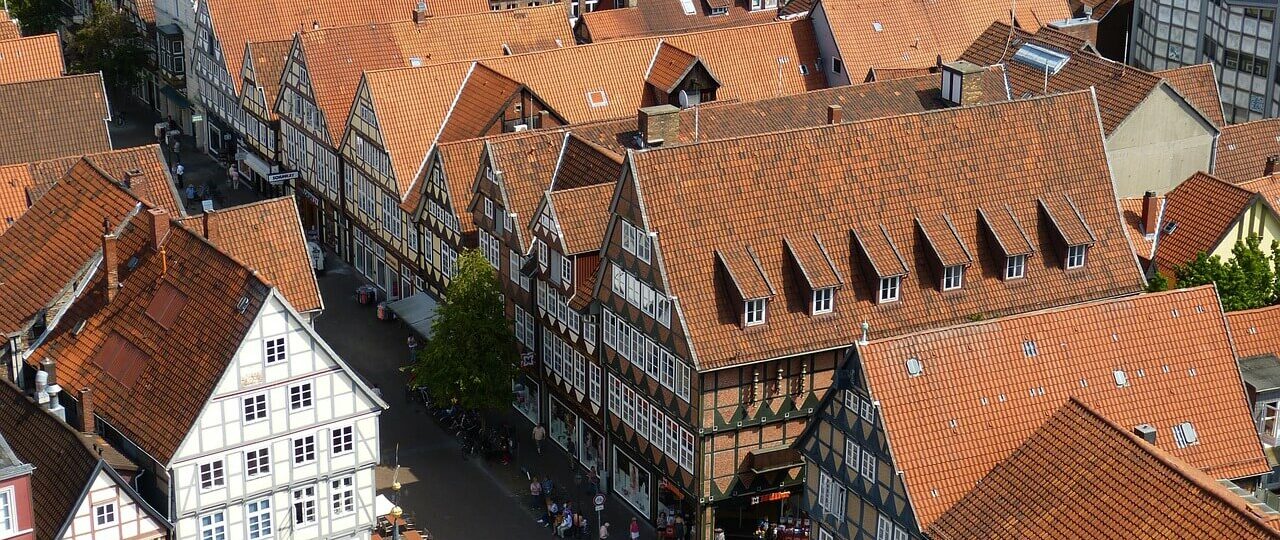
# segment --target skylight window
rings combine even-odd
[[[874,31],[876,32],[880,32],[884,29],[883,28],[882,24],[879,22],[872,22],[872,26]]]
[[[595,108],[606,106],[608,105],[608,100],[605,91],[601,90],[587,92],[586,97],[590,107]]]
[[[1184,422],[1174,426],[1173,431],[1176,444],[1178,448],[1185,448],[1199,443],[1198,439],[1198,435],[1194,427],[1191,422]]]
[[[909,376],[914,377],[921,375],[923,372],[923,367],[922,362],[917,358],[913,357],[906,360],[906,368]]]
[[[1047,71],[1048,75],[1056,75],[1067,63],[1070,57],[1062,53],[1033,44],[1028,43],[1019,48],[1014,54],[1014,60],[1043,72]]]
[[[1024,354],[1028,357],[1033,357],[1038,355],[1038,350],[1035,341],[1024,341],[1023,346]]]

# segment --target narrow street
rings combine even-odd
[[[437,540],[550,538],[551,532],[536,523],[524,470],[539,476],[550,474],[556,483],[556,493],[566,493],[589,519],[590,538],[596,538],[597,523],[590,490],[585,482],[575,486],[570,457],[548,440],[541,455],[535,452],[530,436],[531,425],[510,407],[487,417],[489,425],[511,427],[518,441],[518,459],[508,465],[463,456],[455,437],[443,431],[421,406],[408,402],[403,388],[407,377],[398,370],[410,360],[407,345],[408,331],[398,322],[377,321],[373,307],[356,303],[354,289],[365,282],[353,268],[328,253],[327,272],[318,278],[326,309],[314,324],[318,332],[340,356],[371,384],[378,386],[391,408],[381,416],[382,467],[378,471],[379,493],[390,496],[391,472],[398,456],[400,467],[399,480],[403,486],[399,503],[408,515],[432,533]],[[611,537],[625,540],[632,512],[618,498],[608,497],[603,517],[610,525]],[[655,539],[653,528],[643,524],[641,539]]]

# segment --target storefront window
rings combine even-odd
[[[539,401],[539,385],[531,380],[526,376],[520,374],[513,382],[513,407],[520,412],[532,422],[537,423],[540,421]]]
[[[579,420],[579,431],[580,439],[579,443],[580,453],[579,460],[587,470],[595,470],[599,473],[604,472],[604,465],[602,461],[604,453],[604,440],[602,436],[583,421]]]
[[[646,518],[651,517],[650,475],[644,468],[614,447],[613,490]]]
[[[577,436],[576,432],[578,417],[561,402],[553,396],[550,398],[549,417],[549,435],[554,442],[572,455],[576,455]]]

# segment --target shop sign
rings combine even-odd
[[[308,189],[304,187],[300,187],[299,190],[300,193],[315,206],[320,206],[321,203],[318,197],[314,194]]]
[[[784,500],[790,497],[790,492],[784,491],[754,496],[751,499],[751,504],[754,505],[769,502]]]
[[[268,175],[268,182],[273,185],[278,185],[286,181],[298,178],[299,174],[296,170],[290,172],[276,173]]]
[[[204,120],[204,116],[202,115],[197,114],[191,116],[191,120],[193,123],[196,122],[200,122]]]

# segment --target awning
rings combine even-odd
[[[380,494],[375,497],[375,515],[380,516],[385,516],[391,513],[394,505],[385,495]]]
[[[167,85],[161,85],[160,93],[166,97],[180,108],[183,109],[192,109],[192,105],[188,99],[175,89]]]
[[[438,303],[426,293],[418,293],[409,297],[388,303],[387,307],[412,329],[422,337],[430,336],[431,323],[435,316],[438,308]]]
[[[791,447],[783,446],[770,448],[759,448],[750,450],[745,464],[746,469],[756,474],[762,474],[775,471],[784,470],[803,465],[803,460],[799,452]]]
[[[251,151],[245,151],[242,156],[237,156],[241,158],[241,162],[248,166],[248,168],[258,173],[261,177],[266,178],[271,174],[270,167],[264,160]]]

